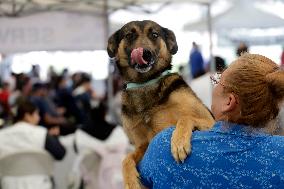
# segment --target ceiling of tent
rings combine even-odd
[[[220,31],[225,30],[229,30],[237,28],[264,28],[283,27],[284,23],[284,19],[283,19],[276,15],[264,11],[258,8],[254,3],[254,1],[242,0],[238,0],[233,3],[229,9],[219,15],[215,16],[211,19],[212,25],[213,30]],[[189,23],[184,26],[184,29],[191,31],[193,30],[198,31],[203,31],[208,29],[208,24],[207,17],[201,20],[194,23]]]
[[[165,5],[175,2],[189,2],[208,3],[215,0],[0,0],[0,16],[11,17],[16,17],[28,15],[40,12],[49,11],[71,11],[98,14],[103,14],[107,6],[108,14],[119,9],[127,9],[132,6],[136,6],[139,7],[140,5],[152,3],[161,3]],[[147,10],[144,11],[147,12]]]
[[[266,11],[257,6],[261,3],[268,3],[273,1],[256,0],[252,1],[244,0],[235,0],[231,6],[226,10],[220,14],[211,17],[211,24],[212,30],[216,32],[218,35],[224,39],[222,43],[232,43],[232,42],[237,44],[241,41],[251,44],[257,45],[262,44],[273,44],[282,43],[284,39],[283,30],[284,32],[284,19],[278,15],[274,13]],[[184,30],[189,31],[208,31],[209,25],[207,18],[203,18],[196,22],[192,23],[188,23],[184,25]]]
[[[117,29],[112,20],[108,19],[111,14],[120,10],[130,10],[131,12],[138,11],[142,13],[155,13],[172,3],[185,3],[189,2],[208,3],[215,0],[0,0],[0,52],[8,53],[46,50],[50,51],[59,50],[75,51],[82,50],[100,50],[105,49],[108,35]],[[153,10],[149,5],[153,3],[159,8]]]

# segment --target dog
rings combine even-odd
[[[134,152],[128,154],[123,163],[123,175],[125,188],[130,189],[137,189],[142,187],[139,181],[139,174],[136,168],[137,163],[141,160],[151,139],[158,133],[169,126],[176,126],[171,139],[171,149],[174,159],[179,162],[184,160],[190,152],[191,148],[190,140],[193,129],[206,130],[212,127],[214,120],[211,113],[186,83],[178,73],[170,73],[171,67],[172,55],[176,54],[178,48],[175,35],[172,31],[150,20],[133,21],[126,24],[120,29],[109,37],[107,49],[108,55],[115,60],[118,69],[123,79],[126,83],[126,88],[122,93],[122,124],[125,131],[131,142],[135,147]]]

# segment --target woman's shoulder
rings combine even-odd
[[[162,148],[164,149],[171,145],[171,138],[174,131],[176,127],[174,125],[163,130],[156,135],[152,140],[149,145],[150,147],[148,148],[153,149],[157,149],[157,148],[161,150]],[[207,131],[194,131],[192,134],[192,138],[189,140],[197,142],[201,140],[205,140],[206,138],[206,141],[212,139],[214,139],[215,134],[211,132]]]
[[[2,135],[6,137],[15,135],[24,136],[29,136],[30,140],[32,138],[40,138],[44,137],[45,138],[46,133],[47,135],[47,129],[41,126],[37,126],[29,124],[30,123],[22,122],[18,122],[13,125],[9,126],[6,128],[1,130],[0,135],[0,136]]]
[[[284,151],[284,136],[275,135],[271,135],[273,136],[267,137],[267,143],[273,145],[271,146],[282,147]]]
[[[173,132],[175,129],[175,127],[173,126],[170,127],[165,129],[160,132],[152,139],[151,143],[155,143],[166,142],[170,140]]]
[[[176,127],[174,126],[170,126],[172,127],[169,127],[165,129],[160,132],[153,138],[151,143],[153,142],[157,143],[158,142],[164,142],[169,140],[170,139],[171,139],[172,134]],[[211,138],[209,137],[213,134],[214,136],[214,133],[212,132],[208,132],[211,130],[203,131],[197,131],[199,130],[192,132],[192,140],[194,140],[206,137]]]

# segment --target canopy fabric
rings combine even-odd
[[[278,28],[264,29],[245,29],[233,30],[229,32],[219,32],[218,35],[223,39],[217,42],[221,46],[225,46],[234,44],[235,45],[239,44],[243,42],[251,46],[254,45],[276,45],[283,44],[284,42],[284,30],[283,26]]]
[[[0,52],[5,54],[18,52],[39,51],[44,50],[51,51],[62,50],[69,51],[92,50],[102,50],[106,48],[106,28],[103,16],[94,16],[87,14],[81,14],[65,12],[52,11],[48,12],[44,12],[33,15],[23,17],[15,18],[0,17],[0,21],[1,25],[0,30]]]
[[[253,1],[243,0],[239,0],[234,3],[227,11],[216,16],[211,19],[212,25],[212,29],[215,31],[230,30],[236,28],[245,28],[249,29],[256,28],[265,28],[284,27],[284,20],[277,16],[266,12],[259,9],[253,4]],[[208,21],[205,19],[194,23],[189,23],[184,26],[184,29],[188,31],[203,31],[208,29]]]
[[[108,24],[108,16],[114,11],[121,9],[130,9],[135,8],[147,12],[145,4],[154,3],[161,3],[161,6],[174,2],[188,2],[209,3],[215,0],[176,0],[172,1],[168,0],[12,0],[0,0],[0,53],[9,53],[24,52],[38,50],[47,50],[51,51],[62,50],[72,51],[83,50],[99,50],[106,49],[107,40],[109,33],[117,29],[116,24]]]
[[[96,14],[105,14],[107,9],[107,13],[110,13],[116,10],[121,9],[126,9],[130,6],[139,6],[144,4],[155,3],[187,2],[208,3],[215,0],[176,0],[172,1],[168,0],[12,0],[14,1],[8,0],[0,0],[0,16],[16,17],[23,16],[45,11],[65,11],[80,12]]]

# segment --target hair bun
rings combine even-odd
[[[273,94],[273,95],[276,99],[280,100],[284,99],[284,71],[278,68],[277,71],[275,71],[266,75],[266,81],[270,89]]]

